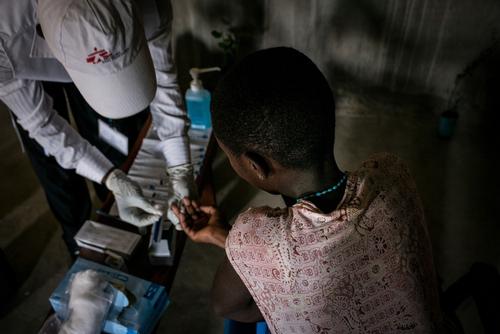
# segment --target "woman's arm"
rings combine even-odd
[[[226,318],[242,322],[256,322],[264,319],[248,290],[234,269],[226,256],[216,272],[212,288],[212,303],[216,314]],[[189,238],[195,242],[212,244],[224,249],[228,231],[225,225],[221,223],[219,212],[215,207],[201,206],[187,198],[182,199],[182,208],[173,203],[172,210],[179,220],[182,227]]]
[[[212,304],[216,314],[225,318],[242,322],[256,322],[263,319],[260,311],[246,287],[234,269],[226,256],[225,256],[216,273],[212,288]]]

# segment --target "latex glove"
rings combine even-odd
[[[105,180],[105,184],[108,189],[113,192],[117,204],[119,216],[122,220],[138,227],[141,227],[150,225],[157,221],[161,216],[162,212],[156,208],[146,199],[144,197],[140,186],[119,169],[114,169]]]
[[[177,230],[182,230],[179,220],[176,215],[172,212],[171,207],[174,203],[180,207],[180,202],[185,196],[192,200],[196,200],[198,197],[196,186],[194,180],[194,175],[193,168],[191,163],[181,165],[167,168],[167,175],[169,178],[170,184],[172,188],[173,196],[169,199],[168,204],[167,218],[172,222]]]
[[[93,334],[101,332],[103,321],[105,320],[109,307],[112,302],[109,298],[109,293],[105,291],[109,283],[100,277],[100,276],[95,270],[87,270],[76,273],[71,283],[69,305],[68,303],[69,313],[68,319],[62,325],[59,334]]]

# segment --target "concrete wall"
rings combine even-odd
[[[172,0],[174,11],[174,27],[181,84],[187,81],[186,71],[189,66],[211,65],[221,61],[215,39],[210,34],[212,29],[224,30],[229,28],[241,39],[240,56],[254,49],[283,45],[292,46],[304,52],[316,62],[335,86],[362,87],[377,87],[397,92],[416,94],[428,94],[447,99],[454,85],[456,76],[480,55],[482,51],[492,45],[500,32],[500,2],[493,0],[464,1],[452,0],[271,0]]]

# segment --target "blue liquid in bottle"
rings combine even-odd
[[[216,71],[220,71],[220,67],[213,67],[209,68],[191,68],[189,72],[192,78],[190,85],[190,89],[186,91],[185,97],[188,116],[191,121],[191,129],[206,130],[211,129],[211,122],[210,107],[211,95],[209,91],[204,88],[202,82],[199,78],[199,74]]]
[[[205,89],[201,88],[202,89],[188,89],[185,96],[188,115],[191,121],[191,127],[194,129],[201,129],[205,130],[211,128],[210,105],[211,99],[211,95],[209,91]]]

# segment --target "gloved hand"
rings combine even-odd
[[[68,319],[64,322],[58,334],[93,334],[101,332],[102,325],[112,302],[109,298],[108,294],[105,290],[109,283],[100,277],[96,271],[91,270],[87,270],[76,273],[71,283],[70,292],[70,297],[68,305],[69,311]]]
[[[185,196],[192,200],[196,200],[198,197],[196,186],[194,180],[193,168],[191,163],[181,165],[167,168],[167,174],[172,188],[173,194],[172,198],[169,200],[168,205],[167,217],[175,226],[176,230],[183,230],[176,215],[171,211],[171,206],[174,202],[180,207],[180,202]]]
[[[114,169],[107,177],[104,183],[109,190],[113,192],[117,204],[119,216],[122,220],[139,227],[147,226],[152,224],[158,220],[161,216],[162,212],[154,207],[149,201],[144,198],[141,188],[137,183],[133,181],[124,173],[118,169]]]

